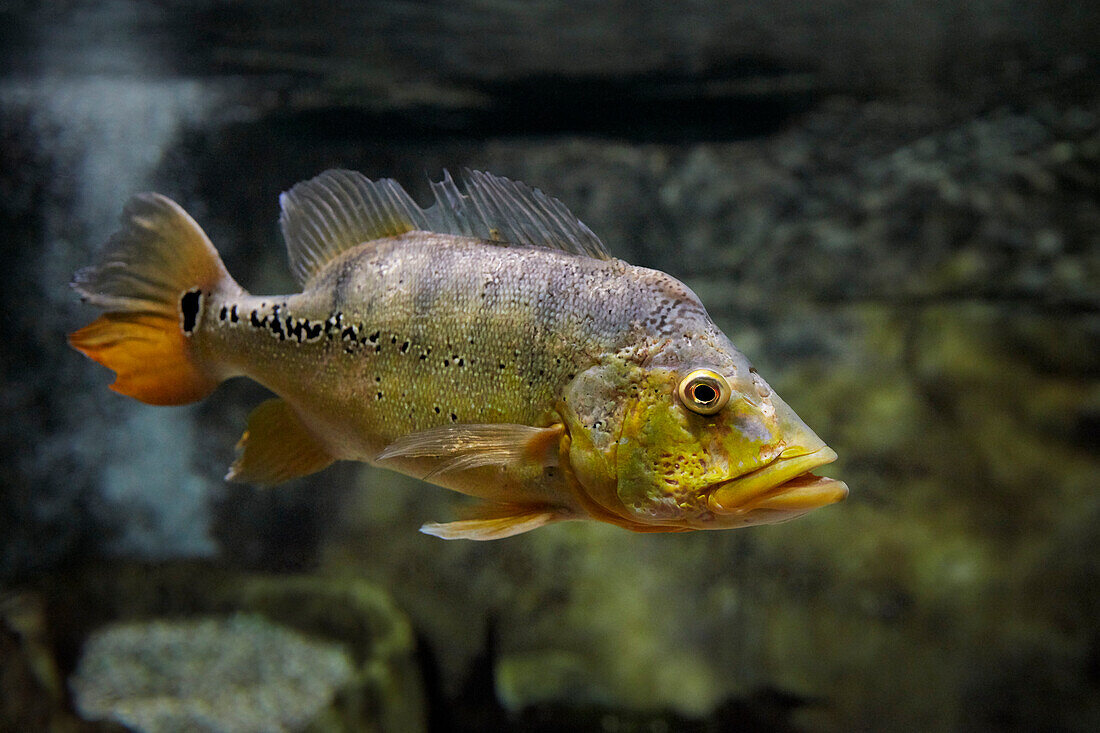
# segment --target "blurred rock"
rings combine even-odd
[[[43,577],[22,591],[41,605],[42,658],[57,666],[59,675],[69,678],[79,712],[91,719],[109,719],[144,730],[300,730],[308,721],[310,729],[332,731],[416,731],[425,729],[425,706],[410,624],[384,591],[355,578],[311,576],[270,576],[242,574],[199,563],[156,565],[116,564]],[[50,708],[57,715],[72,714],[60,698]]]
[[[352,661],[337,645],[314,640],[254,616],[239,614],[226,618],[116,623],[95,631],[85,643],[82,657],[70,682],[78,711],[88,719],[112,719],[140,731],[154,733],[173,731],[207,731],[229,733],[300,730],[314,720],[352,676]]]
[[[40,600],[31,594],[5,593],[0,596],[0,688],[5,692],[0,698],[0,730],[62,730],[75,728],[75,719],[66,720],[64,714],[59,711],[64,694],[62,681],[45,637],[45,627]]]

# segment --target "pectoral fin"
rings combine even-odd
[[[263,485],[275,484],[322,470],[335,461],[318,439],[308,431],[292,408],[283,399],[275,398],[263,402],[250,413],[246,429],[237,446],[240,454],[229,470],[225,480]]]
[[[555,522],[572,518],[565,511],[557,508],[540,505],[504,504],[483,503],[476,506],[467,519],[446,523],[427,523],[421,527],[420,532],[444,539],[465,539],[482,541],[500,539],[523,533]]]
[[[460,424],[437,427],[400,437],[382,451],[377,457],[378,462],[393,459],[412,460],[425,469],[421,477],[426,479],[436,474],[494,465],[509,467],[552,466],[557,464],[558,456],[557,447],[564,428],[559,424],[543,428],[504,423],[498,424]]]

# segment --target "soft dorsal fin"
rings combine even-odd
[[[342,170],[329,170],[308,181],[300,182],[280,196],[281,213],[280,223],[287,246],[291,270],[298,282],[303,284],[316,272],[342,252],[364,242],[429,227],[423,211],[395,180],[383,178],[374,183],[358,172]]]
[[[599,239],[559,201],[522,183],[478,171],[465,171],[465,194],[460,191],[447,171],[442,181],[431,184],[436,203],[426,210],[419,207],[398,183],[391,179],[370,180],[358,172],[332,169],[296,185],[279,197],[282,210],[280,219],[293,274],[301,284],[339,254],[364,242],[417,230],[483,238],[505,246],[509,244],[547,247],[603,259],[612,259]]]

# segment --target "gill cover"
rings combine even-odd
[[[692,371],[686,379],[677,369],[660,368],[649,370],[637,397],[624,413],[616,460],[618,479],[617,494],[624,507],[639,521],[652,522],[705,523],[709,514],[707,495],[714,486],[730,478],[755,469],[772,459],[777,453],[778,438],[756,406],[737,393],[726,396],[726,404],[714,414],[700,414],[680,401],[681,385],[701,370]]]

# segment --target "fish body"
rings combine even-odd
[[[558,520],[593,518],[638,531],[680,531],[780,521],[845,497],[845,484],[807,473],[836,456],[780,399],[715,325],[692,290],[663,272],[630,265],[608,255],[597,238],[557,201],[515,182],[472,171],[462,194],[449,176],[435,186],[436,206],[422,210],[392,181],[373,182],[350,171],[328,171],[282,195],[282,226],[301,293],[282,296],[250,296],[233,281],[198,225],[170,200],[150,193],[133,198],[100,264],[77,274],[75,287],[108,314],[71,336],[72,345],[119,373],[114,389],[154,404],[176,404],[203,398],[223,379],[247,376],[279,395],[254,410],[228,478],[268,485],[321,469],[338,459],[378,464],[484,500],[467,519],[423,528],[436,536],[487,539],[508,536]]]

